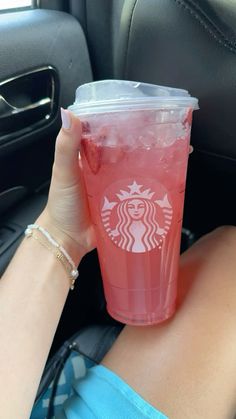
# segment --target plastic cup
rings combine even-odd
[[[134,325],[150,325],[164,321],[175,313],[177,290],[177,280],[184,198],[192,115],[193,110],[198,108],[198,101],[183,90],[135,82],[114,80],[106,80],[82,85],[77,89],[75,103],[70,108],[82,121],[82,133],[81,154],[84,178],[92,220],[95,228],[97,247],[108,311],[112,317],[121,322]]]

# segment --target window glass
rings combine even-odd
[[[0,11],[3,10],[16,9],[21,8],[32,7],[32,0],[0,0]]]

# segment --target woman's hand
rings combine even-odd
[[[95,247],[94,233],[89,213],[87,199],[80,165],[79,155],[81,136],[81,125],[80,120],[67,110],[62,109],[62,128],[59,133],[56,141],[55,156],[48,202],[44,211],[36,222],[46,228],[54,238],[60,242],[67,250],[75,262],[79,262],[84,255]]]

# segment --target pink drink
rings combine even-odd
[[[81,154],[85,181],[91,214],[96,233],[98,254],[101,268],[108,312],[116,319],[124,323],[136,325],[147,325],[164,321],[174,313],[177,293],[177,279],[184,196],[192,113],[192,108],[183,108],[174,110],[166,109],[130,111],[96,115],[91,115],[87,118],[83,117],[83,130]]]

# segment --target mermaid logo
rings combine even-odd
[[[172,207],[169,201],[167,192],[162,185],[158,184],[151,180],[152,188],[145,188],[144,185],[139,184],[134,180],[130,185],[127,181],[127,187],[116,193],[118,189],[114,192],[114,186],[121,188],[121,182],[118,182],[119,185],[111,185],[107,191],[107,195],[104,198],[101,210],[102,222],[107,233],[115,245],[127,251],[137,253],[141,253],[149,251],[157,247],[161,249],[164,240],[170,228],[173,212]],[[108,194],[114,198],[109,200]]]

